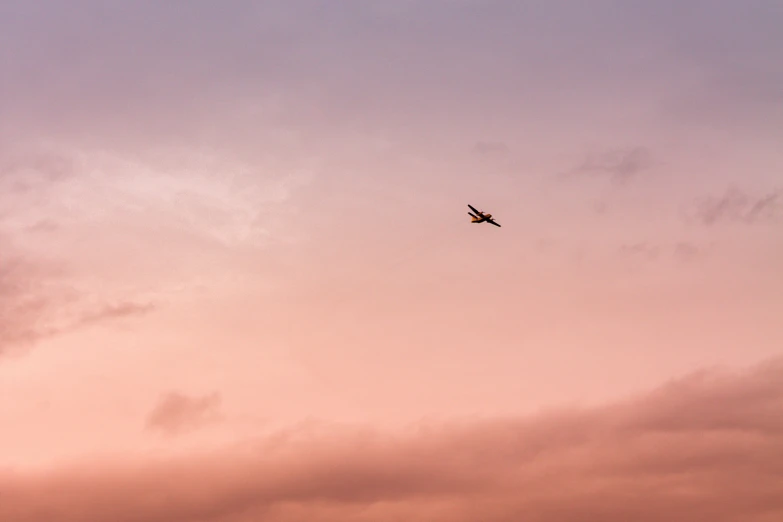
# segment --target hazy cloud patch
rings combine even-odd
[[[714,244],[710,244],[705,246],[698,245],[690,242],[683,241],[675,244],[674,247],[674,255],[676,259],[685,262],[693,262],[709,254],[714,249]]]
[[[146,425],[147,429],[157,431],[169,435],[175,435],[187,432],[215,422],[221,419],[220,409],[222,400],[221,395],[216,392],[202,396],[188,396],[178,392],[170,392],[161,396],[159,401],[147,418]]]
[[[779,190],[772,191],[762,195],[752,195],[734,187],[730,187],[722,196],[704,198],[696,203],[692,216],[702,224],[709,226],[727,222],[738,222],[748,224],[771,221],[780,217],[779,213],[783,199],[783,191]]]
[[[612,150],[607,152],[589,154],[582,163],[573,169],[562,174],[561,178],[572,178],[586,175],[606,177],[616,184],[622,185],[646,171],[654,167],[656,163],[650,150],[645,147],[638,146],[636,147]]]
[[[506,158],[510,151],[509,147],[503,142],[489,141],[480,141],[475,144],[473,151],[483,159],[502,158]]]
[[[625,256],[631,256],[636,258],[640,258],[648,260],[653,260],[658,258],[660,254],[660,248],[656,246],[645,243],[635,243],[633,244],[625,244],[620,247],[620,253]]]
[[[682,262],[694,262],[705,257],[713,251],[715,244],[711,243],[704,245],[689,241],[679,241],[669,244],[657,244],[642,241],[640,242],[628,243],[620,245],[618,249],[619,255],[627,259],[631,260],[635,259],[649,261],[672,259]]]

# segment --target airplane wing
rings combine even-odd
[[[486,221],[498,227],[500,227],[502,226],[493,220],[491,219]]]
[[[477,216],[471,212],[468,212],[469,215],[477,219],[479,219],[478,216]]]
[[[483,214],[471,205],[469,204],[468,204],[468,207],[474,212],[479,215]]]

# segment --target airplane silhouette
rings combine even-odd
[[[469,204],[468,203],[468,207],[474,212],[467,212],[472,218],[471,223],[478,223],[487,222],[492,224],[498,227],[501,227],[501,225],[494,221],[491,214],[487,213],[486,214],[478,210]]]

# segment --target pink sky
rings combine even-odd
[[[677,4],[556,3],[533,7],[521,2],[348,2],[327,12],[311,2],[195,2],[184,12],[154,2],[119,8],[95,1],[49,2],[47,10],[13,0],[0,7],[0,496],[0,520],[14,522],[123,520],[216,522],[318,520],[648,520],[773,521],[783,516],[783,488],[775,460],[781,451],[783,313],[783,169],[780,11],[758,2],[740,10],[724,0],[703,13]],[[503,228],[469,224],[467,202],[492,213]]]

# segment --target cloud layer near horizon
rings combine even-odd
[[[739,375],[706,370],[668,384],[645,396],[595,409],[555,411],[524,418],[418,426],[403,435],[325,425],[305,425],[242,445],[167,460],[141,459],[95,460],[38,473],[0,473],[0,519],[16,522],[104,522],[242,522],[261,519],[268,521],[464,521],[509,522],[522,519],[533,522],[640,521],[774,522],[783,515],[783,360],[776,360]]]

